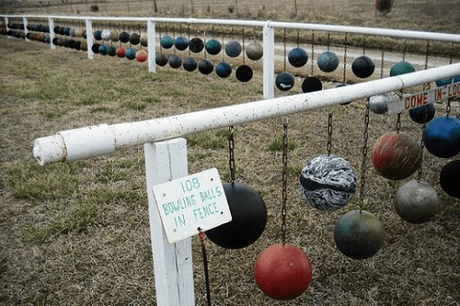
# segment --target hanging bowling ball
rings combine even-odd
[[[383,245],[384,239],[384,230],[380,222],[376,216],[369,212],[361,210],[354,210],[347,213],[340,218],[336,225],[334,233],[334,238],[337,248],[345,255],[354,259],[366,259],[376,254],[380,250]]]
[[[205,45],[205,48],[208,53],[212,55],[217,55],[221,51],[222,47],[221,43],[217,40],[215,39],[211,39],[207,41]]]
[[[302,48],[297,47],[291,50],[288,55],[288,60],[291,65],[298,68],[303,66],[307,63],[308,59],[308,55],[306,51]]]
[[[110,40],[113,42],[118,42],[119,40],[119,35],[118,31],[114,30],[115,31],[111,31],[110,36]]]
[[[76,37],[83,37],[83,34],[84,28],[77,28],[76,31]]]
[[[108,46],[108,49],[107,54],[112,57],[116,55],[116,52],[117,48],[115,46],[111,45],[112,46]]]
[[[194,53],[198,53],[202,51],[204,47],[204,43],[202,39],[196,37],[192,39],[191,39],[189,43],[189,47],[190,51]]]
[[[400,180],[408,177],[414,173],[420,166],[422,161],[422,150],[420,144],[413,138],[405,133],[390,132],[383,135],[378,139],[373,148],[372,155],[372,162],[374,167],[379,174],[384,177],[391,180]]]
[[[174,44],[174,40],[171,36],[167,35],[164,35],[160,40],[160,44],[162,48],[168,49],[172,48]]]
[[[352,64],[352,70],[355,75],[360,78],[366,78],[372,75],[375,69],[375,65],[373,61],[369,57],[365,56],[362,56],[355,59]]]
[[[97,44],[93,44],[91,48],[92,52],[96,54],[100,53],[99,52],[99,49],[101,45],[96,43]],[[58,44],[63,46],[63,40],[59,40],[58,39]],[[62,43],[60,42],[62,41]]]
[[[102,40],[102,31],[100,30],[96,30],[93,35],[96,40]]]
[[[206,75],[210,74],[213,70],[214,67],[213,66],[212,62],[209,60],[201,60],[199,63],[198,68],[199,70],[202,74]]]
[[[242,47],[240,43],[237,41],[231,41],[225,45],[225,51],[228,56],[234,58],[240,55],[242,51]]]
[[[129,39],[130,34],[124,31],[123,31],[119,34],[119,38],[120,42],[125,43],[126,43],[130,40]]]
[[[239,249],[248,246],[256,241],[263,232],[266,226],[267,218],[267,210],[264,202],[260,194],[248,186],[234,183],[236,184],[224,184],[223,187],[232,217],[232,221],[219,226],[206,232],[207,237],[219,246],[230,249]]]
[[[136,49],[134,48],[127,48],[126,50],[125,57],[130,60],[134,60],[136,56]]]
[[[87,51],[88,49],[87,43],[86,41],[82,41],[81,44],[81,50],[83,51]]]
[[[125,57],[126,53],[126,49],[125,48],[120,46],[120,48],[119,46],[116,50],[116,55],[121,58]]]
[[[145,47],[149,46],[148,45],[148,38],[146,34],[142,34],[140,38],[140,44]]]
[[[175,55],[171,55],[168,59],[169,66],[172,68],[180,68],[182,65],[182,60],[179,56]]]
[[[302,91],[305,93],[311,92],[318,91],[322,90],[322,83],[318,78],[314,77],[306,77],[302,84]]]
[[[283,72],[279,74],[278,75],[275,80],[275,83],[278,89],[282,91],[287,91],[291,89],[294,85],[295,80],[293,76],[289,73],[287,72]]]
[[[383,94],[384,95],[379,95],[371,96],[369,99],[369,107],[372,112],[376,114],[385,114],[388,110],[388,103],[390,99],[387,95]]]
[[[261,290],[269,297],[280,300],[288,300],[293,299],[301,295],[308,288],[312,278],[312,266],[310,260],[304,252],[295,245],[287,244],[276,244],[268,247],[260,253],[256,261],[254,269],[254,275],[256,283]]]
[[[404,62],[399,62],[392,66],[392,67],[390,70],[390,76],[395,76],[404,74],[409,73],[415,72],[415,69],[411,63],[402,61]]]
[[[224,78],[229,77],[232,71],[232,68],[229,63],[225,62],[221,62],[216,65],[216,74],[220,77]]]
[[[324,210],[335,210],[343,207],[351,201],[356,191],[356,174],[350,163],[343,158],[332,155],[320,155],[309,162],[302,170],[299,178],[300,182],[301,191],[306,201],[312,206],[317,209]]]
[[[103,30],[101,34],[101,38],[105,41],[109,41],[111,37],[111,31],[109,30]]]
[[[193,58],[191,57],[187,57],[189,58],[185,58],[183,62],[183,66],[185,70],[190,72],[195,71],[198,65],[197,61]]]
[[[397,214],[404,220],[410,223],[417,224],[425,223],[438,213],[440,207],[438,195],[433,187],[428,183],[415,180],[412,180],[400,187],[394,197],[394,204]]]
[[[253,76],[253,71],[251,67],[247,65],[242,65],[238,67],[235,74],[236,74],[236,78],[241,82],[247,82],[251,80]]]
[[[442,79],[436,80],[435,82],[438,87],[443,87],[448,85],[452,83],[453,79],[451,78],[444,78]]]
[[[136,33],[131,33],[133,34],[130,34],[129,38],[129,42],[133,45],[138,45],[140,42],[140,35]]]
[[[321,53],[317,60],[317,64],[320,70],[327,73],[332,72],[338,67],[339,63],[339,58],[334,52],[328,51],[325,52]]]
[[[102,55],[106,55],[108,50],[106,45],[100,45],[99,48],[98,53]]]
[[[165,66],[168,62],[168,57],[167,55],[163,53],[160,53],[156,55],[155,61],[158,66]]]
[[[248,58],[254,61],[256,61],[262,58],[263,54],[263,47],[258,43],[252,42],[254,43],[249,44],[245,49],[246,49],[246,54]]]
[[[422,124],[425,123],[429,122],[434,118],[435,112],[435,105],[431,103],[428,104],[414,109],[410,109],[409,112],[410,117],[414,122]]]
[[[438,157],[447,158],[457,155],[460,151],[460,121],[458,118],[450,116],[442,116],[434,119],[427,125],[426,129],[424,142],[425,146],[430,153]]]
[[[135,56],[137,61],[140,62],[145,62],[148,58],[148,54],[145,50],[141,49],[136,52],[136,56]]]
[[[182,36],[180,36],[175,39],[175,47],[176,49],[181,51],[186,50],[189,44],[189,42],[187,38]]]
[[[440,184],[442,188],[448,195],[456,198],[460,198],[460,160],[455,160],[446,164],[442,169],[440,175]]]

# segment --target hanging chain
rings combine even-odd
[[[365,114],[364,127],[363,145],[362,150],[362,162],[361,167],[360,188],[360,192],[359,199],[360,197],[361,207],[364,203],[365,188],[366,178],[367,160],[368,148],[369,128],[370,108],[369,99],[368,97],[366,104]]]
[[[421,133],[422,133],[420,144],[421,150],[421,161],[420,166],[418,170],[418,180],[420,180],[422,179],[423,171],[423,156],[425,136],[428,116],[428,105],[426,105],[425,107],[424,105],[423,122],[421,129]]]
[[[427,44],[426,48],[425,65],[425,70],[427,70],[428,66],[429,55],[430,41],[428,41]],[[430,89],[430,84],[429,82],[424,84],[423,89],[425,91]],[[425,113],[424,120],[426,116],[426,114]],[[427,108],[426,111],[427,113]]]
[[[314,71],[314,57],[315,41],[315,33],[316,32],[312,31],[312,41],[311,58],[311,75],[313,75]]]
[[[206,292],[207,300],[207,306],[211,306],[211,293],[210,288],[209,273],[207,255],[205,243],[205,233],[201,231],[200,227],[197,229],[201,232],[199,233],[199,237],[201,244],[202,252],[203,262],[205,277]]]
[[[229,129],[228,145],[229,147],[229,163],[231,184],[234,185],[235,179],[235,173],[236,165],[235,167],[234,148],[234,135],[233,126],[230,126]]]
[[[381,57],[380,74],[380,79],[384,78],[383,77],[384,65],[385,54],[385,50],[384,48],[385,44],[383,40],[381,41],[381,45],[380,47],[382,51],[381,52]]]
[[[345,33],[344,42],[344,57],[343,74],[343,83],[346,83],[346,75],[347,57],[347,47],[348,33]]]
[[[327,128],[328,134],[327,147],[327,151],[328,155],[331,155],[332,143],[332,134],[333,130],[332,123],[333,114],[331,111],[328,116],[328,130]]]
[[[406,52],[407,51],[406,44],[407,42],[405,38],[403,45],[403,56],[402,61],[405,62]]]
[[[283,62],[284,64],[284,72],[286,72],[286,28],[284,28],[283,46],[284,50],[284,58],[283,56],[284,60]]]
[[[283,163],[282,182],[282,215],[281,213],[282,221],[282,231],[281,236],[283,245],[285,244],[286,232],[287,230],[286,225],[287,207],[286,209],[287,203],[287,159],[288,137],[288,122],[286,118],[283,127],[284,127],[283,142],[283,155],[282,159]]]
[[[396,132],[399,133],[401,128],[401,113],[398,113],[397,116],[396,128]]]
[[[446,111],[446,116],[449,117],[451,109],[451,102],[452,98],[450,98],[447,100]]]

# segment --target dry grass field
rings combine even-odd
[[[255,69],[254,79],[247,83],[240,83],[233,76],[227,79],[160,67],[155,75],[147,72],[147,64],[101,56],[89,62],[86,53],[62,48],[52,50],[45,44],[0,37],[0,287],[0,305],[156,305],[145,184],[144,157],[142,147],[135,147],[92,159],[39,166],[32,156],[33,141],[38,137],[53,135],[59,131],[103,123],[109,124],[142,120],[262,99],[262,71]],[[207,240],[212,305],[411,305],[460,305],[460,201],[447,195],[439,185],[439,171],[450,159],[440,159],[425,151],[421,179],[432,184],[441,199],[441,211],[429,222],[417,225],[405,222],[395,213],[392,198],[397,189],[417,174],[403,181],[391,181],[378,176],[371,165],[367,166],[364,202],[356,198],[345,208],[331,213],[315,210],[304,201],[299,191],[298,176],[303,166],[315,156],[326,153],[328,113],[333,112],[332,153],[347,159],[359,174],[361,170],[365,106],[365,100],[357,100],[348,105],[288,116],[289,128],[287,242],[297,245],[310,257],[313,267],[313,281],[305,293],[292,301],[276,301],[265,296],[254,283],[253,268],[258,254],[269,245],[280,242],[281,226],[282,153],[280,147],[285,118],[277,118],[235,127],[236,181],[249,185],[263,195],[268,211],[267,228],[257,242],[246,248],[237,250],[224,249]],[[340,253],[334,244],[333,231],[339,217],[352,209],[364,209],[376,214],[385,229],[385,246],[374,256],[365,260],[353,260]],[[227,137],[227,128],[187,136],[189,172],[194,173],[214,167],[218,169],[224,182],[229,180]],[[339,1],[323,1],[335,4],[335,10],[323,18],[331,22],[365,25],[391,25],[391,15],[375,18],[371,1],[358,8],[371,16],[354,20],[338,7]],[[207,305],[199,239],[193,237],[193,252],[196,305]],[[369,147],[384,133],[395,130],[397,117],[370,113]],[[402,116],[402,130],[420,141],[421,129],[405,112]],[[451,31],[448,19],[423,24],[428,28],[448,32],[458,32],[458,25]],[[399,17],[394,17],[394,27],[418,28],[420,20],[397,22]],[[460,110],[459,102],[452,102],[452,112],[456,115]],[[333,80],[324,79],[325,88],[336,86]],[[445,114],[445,104],[437,106],[437,115]],[[245,1],[238,1],[238,13],[243,14]],[[168,2],[158,1],[164,9]],[[320,21],[321,13],[312,12]],[[300,92],[298,86],[289,94]]]

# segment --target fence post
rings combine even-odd
[[[92,60],[93,58],[94,60],[94,54],[92,50],[93,42],[93,35],[92,24],[90,19],[86,19],[86,26],[87,46],[88,50],[87,51],[88,55],[88,59]]]
[[[274,80],[275,56],[275,45],[274,28],[270,26],[269,20],[263,28],[263,49],[264,53],[263,58],[263,95],[265,99],[269,99],[274,98]]]
[[[156,64],[155,60],[156,56],[156,51],[155,47],[156,43],[155,38],[156,33],[155,30],[155,23],[150,20],[149,20],[147,25],[148,45],[148,64],[149,72],[154,73],[156,72]]]
[[[188,175],[186,139],[182,138],[177,138],[170,140],[144,144],[144,148],[146,172],[146,182],[148,198],[151,237],[154,266],[154,270],[157,306],[191,306],[195,305],[194,294],[191,242],[190,238],[174,244],[168,244],[154,197],[152,189],[155,185]]]
[[[56,49],[56,46],[53,41],[54,41],[55,36],[54,27],[54,19],[50,17],[48,19],[49,30],[50,40],[50,45],[51,49]]]
[[[27,37],[28,31],[27,26],[28,28],[28,18],[24,16],[23,17],[23,23],[24,27],[25,41],[28,42],[29,42],[29,39]]]

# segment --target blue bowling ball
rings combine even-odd
[[[435,114],[435,108],[434,104],[429,104],[413,109],[412,108],[409,112],[410,117],[414,122],[419,123],[427,123],[432,120]]]
[[[434,119],[427,125],[424,142],[427,150],[432,154],[438,157],[447,158],[457,155],[460,151],[460,121],[458,118],[450,116],[443,116]]]
[[[287,91],[291,89],[294,85],[295,80],[293,76],[290,73],[286,72],[282,72],[276,77],[275,82],[277,88],[282,91]]]
[[[176,38],[175,43],[175,48],[181,51],[182,51],[188,48],[189,42],[187,38],[182,36],[180,36]]]
[[[216,65],[216,74],[220,77],[224,78],[229,77],[232,71],[232,68],[229,63],[225,62],[221,62]]]
[[[240,55],[242,51],[242,48],[241,44],[237,41],[231,41],[225,45],[225,51],[228,56],[234,58]]]
[[[164,35],[160,40],[160,44],[162,48],[168,49],[172,48],[174,44],[174,40],[171,36],[167,35]]]
[[[186,57],[183,62],[183,66],[185,70],[190,72],[195,71],[198,65],[197,61],[194,58],[190,57]]]
[[[339,63],[339,58],[334,52],[328,51],[321,53],[317,60],[317,64],[320,70],[324,72],[333,72],[338,67]]]
[[[288,60],[291,65],[298,68],[303,66],[307,63],[308,59],[308,55],[306,51],[302,48],[297,47],[291,50],[288,55]]]
[[[206,42],[205,48],[208,53],[212,55],[216,55],[219,54],[222,48],[222,46],[220,42],[218,40],[214,39],[211,39]]]
[[[130,60],[131,60],[135,59],[136,53],[136,49],[134,48],[127,48],[126,50],[125,57]]]

